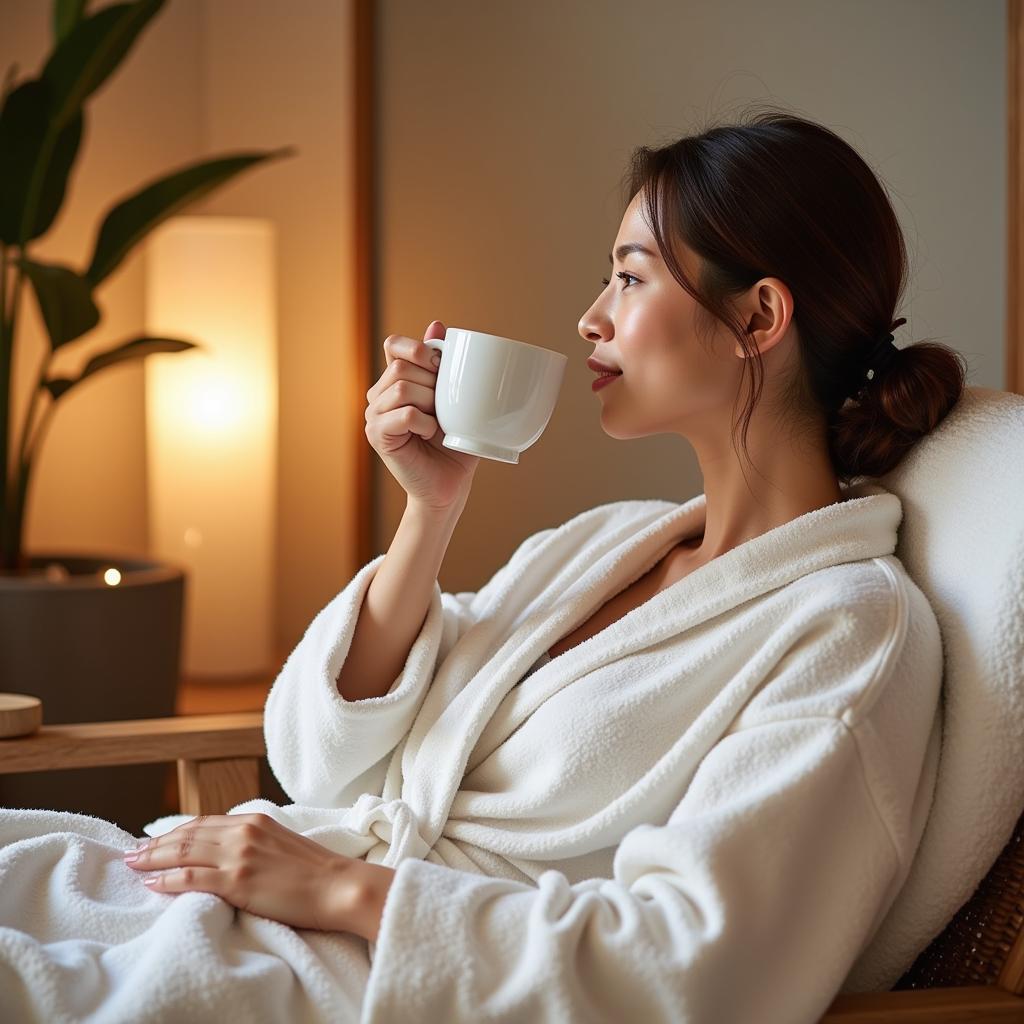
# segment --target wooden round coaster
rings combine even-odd
[[[8,738],[27,735],[38,730],[42,723],[42,704],[39,698],[31,695],[11,693],[0,693],[0,738]]]

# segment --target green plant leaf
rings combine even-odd
[[[15,110],[18,131],[9,133],[17,148],[12,158],[17,170],[9,191],[5,190],[2,239],[7,243],[23,245],[42,234],[52,223],[63,201],[67,178],[78,149],[82,131],[82,103],[115,71],[142,29],[162,6],[164,0],[139,0],[135,3],[112,5],[89,17],[81,18],[57,44],[43,68],[38,85],[20,98],[22,102]],[[12,234],[8,222],[14,209],[19,224]],[[34,123],[28,124],[26,104],[30,105]],[[55,24],[62,15],[55,11]]]
[[[20,257],[13,262],[22,268],[33,287],[53,350],[79,337],[96,326],[100,319],[100,313],[92,298],[92,288],[87,279],[68,267],[57,264],[46,264]]]
[[[63,204],[70,173],[78,152],[84,129],[84,112],[79,110],[61,131],[56,141],[47,166],[37,209],[35,222],[26,241],[40,237],[51,227]]]
[[[0,240],[7,244],[16,244],[30,180],[45,139],[49,116],[50,84],[40,79],[31,79],[21,84],[9,93],[0,112]]]
[[[49,104],[49,84],[43,80],[29,80],[12,92],[0,113],[0,240],[8,244],[17,244],[32,177],[44,146]],[[36,216],[25,241],[39,237],[51,226],[63,202],[69,175],[78,151],[83,132],[84,116],[80,110],[61,131],[54,144],[38,198]]]
[[[163,5],[164,0],[138,0],[134,3],[112,4],[79,21],[57,46],[45,64],[42,75],[53,85],[52,128],[57,131],[76,113],[86,99],[115,71],[142,30]]]
[[[81,20],[88,0],[54,0],[53,9],[53,29],[55,43],[59,44],[77,25]]]
[[[89,360],[78,378],[54,378],[44,381],[44,385],[55,400],[59,398],[72,387],[103,368],[121,362],[163,352],[178,352],[203,347],[194,343],[177,339],[154,337],[140,337],[124,343],[113,349],[95,356]]]
[[[163,221],[216,188],[240,172],[260,162],[295,153],[294,147],[285,147],[272,151],[242,153],[193,164],[150,183],[112,208],[106,215],[98,233],[92,260],[85,275],[95,287],[117,267],[134,245]]]
[[[36,78],[21,84],[9,94],[0,113],[0,240],[7,244],[17,244],[32,177],[43,151],[50,108],[50,83]],[[37,201],[34,223],[30,226],[26,241],[39,237],[51,226],[63,202],[69,175],[78,151],[83,131],[84,117],[80,110],[61,131],[55,140]]]

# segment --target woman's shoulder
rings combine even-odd
[[[777,596],[793,617],[785,626],[793,638],[794,657],[814,671],[793,673],[765,696],[767,703],[778,703],[797,713],[839,717],[851,728],[867,717],[885,692],[892,688],[937,691],[941,676],[942,648],[938,622],[928,599],[894,554],[841,563],[811,572],[787,585]]]
[[[913,606],[932,615],[931,607],[924,594],[895,554],[886,554],[840,562],[812,571],[788,583],[786,589],[801,600],[812,599],[816,604],[840,607],[861,613],[878,610],[883,616],[898,606]]]

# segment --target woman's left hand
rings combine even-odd
[[[195,890],[214,893],[240,909],[298,928],[352,932],[374,942],[393,870],[333,852],[262,813],[202,815],[148,841],[146,847],[125,853],[125,862],[138,870],[160,872],[145,878],[153,891],[171,894]]]

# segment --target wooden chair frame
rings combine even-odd
[[[42,726],[37,732],[24,737],[0,740],[0,774],[119,765],[177,762],[180,812],[186,814],[222,814],[238,804],[259,796],[259,758],[265,756],[262,711],[254,711],[95,723]],[[1024,1021],[1024,929],[1019,931],[996,984],[838,995],[818,1024],[879,1024],[894,1021],[900,1024],[950,1024]]]

